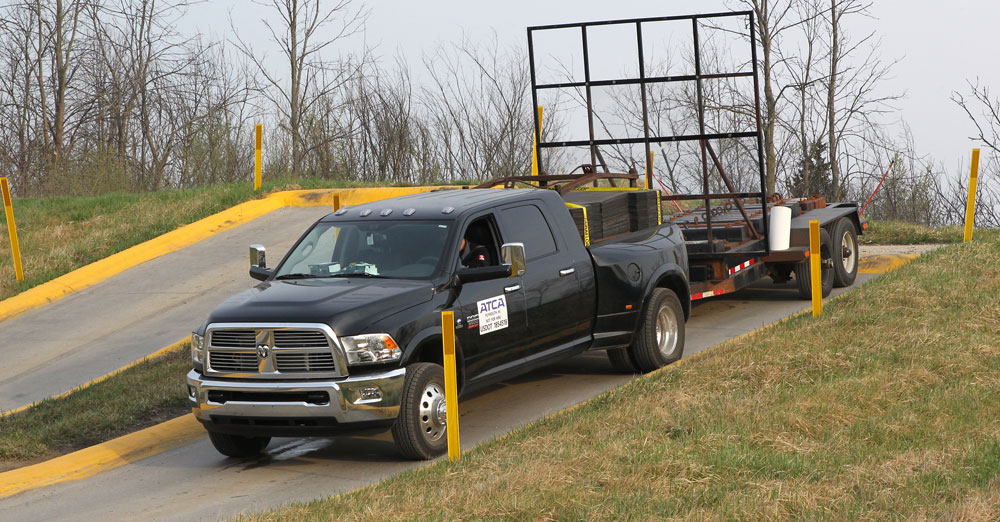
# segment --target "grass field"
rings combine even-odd
[[[963,241],[963,228],[959,226],[953,226],[934,228],[916,224],[894,221],[871,221],[869,225],[869,229],[858,238],[861,244],[886,245],[933,244],[956,243]]]
[[[166,190],[144,193],[119,193],[90,197],[15,198],[13,202],[26,280],[19,283],[15,277],[5,214],[0,223],[0,300],[4,299],[100,259],[245,201],[264,196],[273,191],[306,188],[337,188],[361,186],[355,183],[334,183],[329,180],[311,179],[297,179],[292,182],[277,179],[263,184],[261,192],[255,193],[248,184],[214,186],[185,190]]]
[[[189,412],[191,408],[186,396],[184,376],[190,368],[190,346],[185,343],[180,349],[140,364],[106,380],[74,392],[63,398],[44,400],[26,410],[0,418],[0,471],[19,467],[99,443],[158,423]]]
[[[729,342],[679,365],[639,379],[575,408],[555,415],[473,449],[455,463],[443,461],[343,495],[248,516],[243,520],[515,520],[778,519],[902,519],[997,520],[1000,514],[1000,322],[1000,233],[979,231],[977,242],[944,247],[827,304],[819,320],[803,315],[741,340]]]

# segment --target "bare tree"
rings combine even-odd
[[[341,62],[327,58],[335,44],[354,34],[363,27],[367,12],[361,7],[354,7],[352,0],[337,0],[333,2],[318,0],[271,0],[259,3],[278,15],[278,24],[262,17],[261,22],[267,29],[272,40],[279,48],[283,59],[287,65],[287,76],[279,75],[271,71],[264,59],[254,52],[251,46],[237,36],[238,47],[253,64],[264,78],[268,88],[263,92],[281,114],[282,127],[289,135],[291,143],[291,171],[294,176],[299,174],[306,153],[329,143],[304,143],[304,123],[311,111],[329,103],[331,96],[344,85],[353,69],[343,67]]]

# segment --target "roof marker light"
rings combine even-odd
[[[403,215],[405,216],[409,216],[413,215],[416,211],[415,208],[409,208],[405,210],[404,209]]]
[[[442,208],[442,213],[445,214],[450,214],[454,212],[455,208],[450,206],[449,206]]]
[[[381,210],[380,215],[381,216],[388,216],[394,211],[390,208],[385,209]]]
[[[371,214],[372,210],[370,209],[365,209],[360,212],[360,217],[366,217]]]
[[[334,215],[339,216],[346,214],[348,211],[348,209],[346,208],[341,208],[334,213]]]

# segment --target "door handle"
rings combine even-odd
[[[519,285],[515,285],[504,287],[505,294],[506,293],[510,293],[515,292],[521,289],[521,285],[517,284]]]
[[[567,268],[559,271],[559,275],[561,276],[565,276],[573,274],[575,272],[575,268]]]

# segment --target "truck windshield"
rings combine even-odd
[[[346,277],[377,277],[419,279],[429,278],[441,261],[451,223],[431,221],[378,221],[318,223],[294,249],[276,271],[276,278],[283,279]]]

